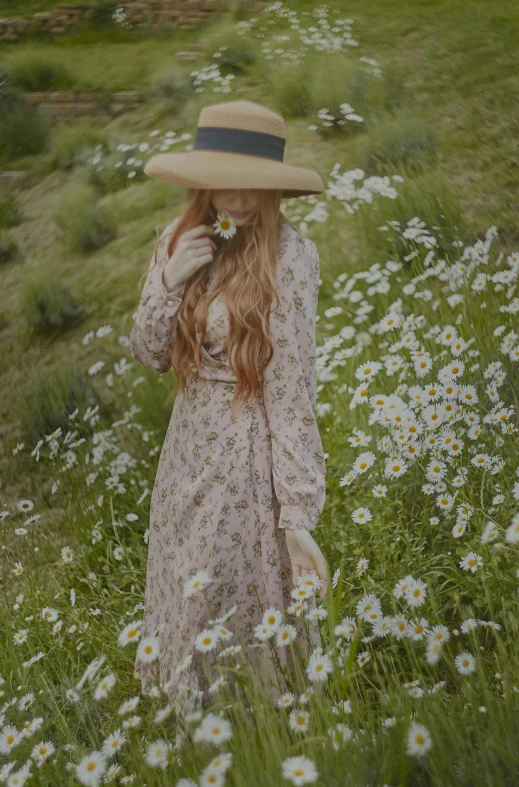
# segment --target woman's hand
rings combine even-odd
[[[302,529],[285,529],[286,541],[287,546],[292,567],[292,577],[293,585],[296,586],[299,578],[303,571],[316,570],[323,583],[319,595],[321,599],[325,597],[327,591],[328,577],[328,568],[324,557],[319,547],[308,530]]]
[[[171,291],[191,277],[198,269],[212,261],[217,247],[215,241],[207,236],[216,232],[211,226],[202,224],[186,231],[180,235],[174,251],[169,258],[164,268],[163,279],[166,288]]]

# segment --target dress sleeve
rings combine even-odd
[[[166,373],[171,367],[170,353],[172,345],[176,339],[177,313],[182,301],[186,285],[185,283],[168,292],[163,280],[163,272],[167,259],[167,246],[168,240],[177,220],[167,226],[161,235],[156,252],[157,260],[152,256],[137,311],[133,315],[134,322],[130,336],[130,350],[133,358],[159,373]]]
[[[317,372],[316,367],[316,318],[319,286],[320,264],[318,250],[314,242],[302,237],[291,228],[290,233],[282,239],[281,256],[278,262],[277,284],[280,301],[279,307],[269,315],[269,333],[274,346],[274,355],[264,371],[263,384],[264,401],[272,440],[273,482],[276,496],[280,504],[279,528],[314,530],[325,505],[325,462],[323,448],[315,417]]]

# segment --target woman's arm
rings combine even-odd
[[[281,257],[278,262],[278,290],[281,305],[269,317],[270,335],[274,345],[274,355],[264,372],[263,385],[264,400],[272,438],[273,472],[274,489],[281,507],[279,523],[280,528],[314,530],[325,505],[325,464],[323,448],[315,417],[317,375],[315,361],[316,335],[316,317],[319,286],[320,262],[316,245],[288,227],[282,240]]]
[[[163,278],[163,271],[167,261],[167,242],[178,220],[176,219],[165,228],[161,235],[156,252],[157,259],[152,255],[145,283],[137,310],[133,315],[134,322],[130,336],[130,351],[135,360],[139,361],[158,373],[166,373],[171,367],[171,347],[176,338],[176,316],[184,295],[185,283],[170,291],[166,288]]]

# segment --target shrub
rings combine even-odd
[[[26,91],[44,91],[71,87],[74,81],[70,74],[66,65],[60,60],[45,53],[34,52],[23,50],[10,59],[10,69],[13,75],[13,81],[16,86]]]
[[[0,74],[0,162],[5,163],[22,155],[33,155],[41,152],[45,149],[49,132],[49,124],[47,119],[43,118],[32,105],[28,104],[18,88],[13,84],[12,75],[9,70],[5,69]]]
[[[105,141],[106,133],[101,129],[95,126],[89,120],[80,120],[70,124],[58,126],[52,138],[51,145],[52,151],[50,156],[55,167],[70,168],[77,164],[84,164],[97,146]]]
[[[29,394],[21,398],[18,408],[18,415],[23,437],[28,442],[35,443],[39,439],[51,433],[59,427],[66,431],[72,426],[68,416],[78,407],[82,410],[89,406],[94,407],[101,404],[101,399],[98,391],[90,379],[84,375],[76,372],[72,366],[67,365],[48,374],[36,375],[35,381]]]
[[[223,73],[227,70],[238,72],[246,71],[248,67],[258,59],[261,45],[256,39],[246,38],[240,34],[233,24],[225,24],[217,27],[212,33],[208,32],[204,37],[203,51],[205,56],[213,63],[219,66]],[[213,56],[218,53],[218,57]]]
[[[6,194],[4,195],[0,195],[0,228],[6,228],[19,225],[21,223],[20,204],[18,197],[12,194]]]
[[[35,332],[53,334],[76,325],[84,318],[85,314],[77,299],[70,292],[66,286],[56,275],[42,268],[37,268],[24,273],[21,284],[20,295],[21,310],[29,325]]]
[[[18,255],[18,248],[14,240],[4,229],[0,229],[0,264],[4,264],[12,261]]]
[[[167,64],[160,69],[151,77],[150,84],[151,90],[155,95],[171,99],[176,103],[180,103],[193,94],[193,89],[191,77],[184,69],[175,64]]]
[[[380,118],[378,122],[360,142],[359,155],[359,165],[368,175],[383,174],[392,166],[396,167],[404,163],[411,169],[422,170],[437,163],[437,152],[434,131],[430,125],[412,116],[394,118]]]
[[[87,184],[74,184],[64,191],[60,200],[54,212],[54,218],[61,230],[64,238],[71,248],[81,251],[86,252],[99,248],[116,236],[116,229],[115,222],[112,214],[100,203],[98,195],[93,187]]]
[[[363,121],[349,121],[340,126],[341,132],[354,133],[361,131],[374,120],[382,109],[387,110],[392,109],[400,103],[403,87],[397,75],[391,72],[381,78],[369,73],[356,61],[351,60],[346,53],[320,53],[306,57],[297,64],[280,69],[273,69],[265,74],[269,84],[268,91],[280,112],[289,117],[295,118],[313,116],[318,122],[318,112],[325,107],[336,121],[344,120],[344,115],[341,111],[341,104],[350,104],[354,112],[362,117]],[[327,127],[322,127],[323,134],[330,133]]]
[[[90,8],[90,21],[96,26],[103,26],[116,24],[113,16],[117,5],[110,0],[96,0]]]

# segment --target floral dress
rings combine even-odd
[[[277,282],[280,306],[269,315],[269,333],[274,345],[274,355],[264,372],[262,388],[256,400],[247,403],[233,422],[229,414],[237,380],[225,353],[230,321],[222,292],[210,305],[202,354],[202,375],[194,371],[188,395],[178,391],[160,456],[151,497],[148,556],[142,636],[160,635],[160,662],[146,663],[136,658],[134,675],[142,680],[142,693],[147,696],[157,674],[177,712],[193,711],[206,696],[209,682],[206,666],[215,658],[214,653],[202,653],[194,646],[197,636],[220,621],[234,636],[219,643],[221,649],[238,644],[263,678],[267,675],[262,661],[266,646],[254,634],[265,610],[274,607],[283,611],[293,602],[291,566],[283,529],[315,529],[325,504],[325,464],[322,444],[315,418],[316,395],[315,334],[320,268],[317,246],[282,220],[279,228]],[[170,351],[176,339],[176,319],[186,284],[168,292],[161,275],[167,261],[166,238],[174,229],[174,221],[162,233],[156,257],[152,258],[130,335],[131,356],[161,375],[171,368]],[[212,580],[201,592],[185,597],[183,591],[185,582],[202,569]],[[304,631],[301,619],[284,611],[284,622],[294,625],[301,641]],[[317,622],[306,623],[313,648],[321,644]],[[277,647],[281,665],[293,669],[290,648]],[[210,265],[209,289],[217,278],[216,259]],[[279,696],[279,685],[264,684],[273,697]],[[188,659],[190,669],[176,669]],[[313,597],[308,609],[316,609]]]

